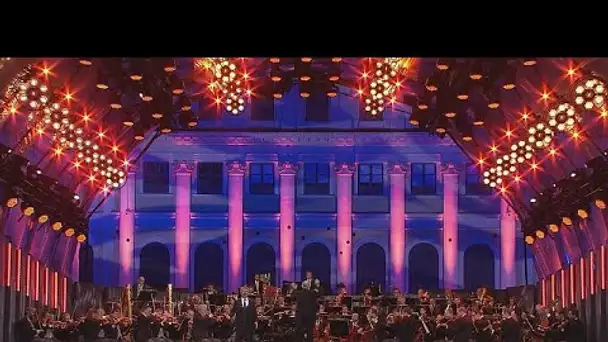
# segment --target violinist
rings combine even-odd
[[[435,324],[435,341],[444,341],[448,340],[449,332],[448,319],[444,316],[442,314],[438,314],[436,317]]]
[[[228,339],[232,333],[232,325],[231,308],[229,304],[225,304],[220,308],[220,312],[215,317],[216,323],[215,328],[215,332],[214,337],[218,338],[222,340]]]
[[[483,316],[481,312],[477,312],[473,317],[473,324],[475,329],[476,341],[479,342],[491,342],[493,339],[493,328],[489,320]]]
[[[211,335],[212,329],[215,324],[215,319],[209,311],[208,306],[204,304],[200,304],[197,309],[193,317],[192,335],[193,341],[201,341],[210,337]]]
[[[342,306],[343,302],[345,297],[347,297],[347,290],[345,285],[341,283],[337,285],[337,293],[338,291],[336,298],[336,305],[341,306]]]
[[[468,312],[466,308],[460,305],[457,310],[457,316],[453,323],[454,337],[454,342],[468,342],[472,337],[474,328],[473,323],[468,315]]]
[[[507,342],[519,342],[521,339],[521,328],[519,320],[517,314],[515,310],[507,310],[504,314],[503,320],[501,324],[501,329],[502,341]]]
[[[134,342],[146,342],[153,337],[152,330],[152,308],[146,305],[140,313],[135,324],[133,331]]]
[[[430,342],[434,340],[434,336],[435,326],[434,322],[432,322],[428,313],[425,308],[420,308],[420,313],[419,311],[418,319],[420,323],[418,330],[419,340]]]
[[[94,342],[98,337],[101,331],[101,318],[97,310],[91,308],[87,313],[85,318],[80,324],[78,329],[85,342]]]
[[[16,323],[15,330],[15,336],[17,342],[30,342],[41,332],[41,328],[38,321],[36,317],[36,309],[29,307],[26,308],[24,317]]]
[[[372,298],[373,300],[371,288],[367,287],[364,289],[363,296],[363,305],[366,306],[371,306],[372,304]]]
[[[71,319],[71,315],[68,313],[63,313],[60,317],[60,321],[59,321],[55,331],[55,336],[59,341],[66,342],[74,342],[78,341],[78,337],[77,322],[76,323]]]
[[[395,322],[393,326],[398,342],[409,342],[413,341],[416,333],[418,324],[416,320],[412,316],[412,312],[410,308],[407,307],[401,311],[403,312],[395,318]]]
[[[429,298],[429,302],[428,311],[429,316],[435,317],[441,313],[441,310],[440,306],[436,303],[436,299],[434,298]]]
[[[429,294],[427,290],[420,288],[422,289],[418,289],[417,294],[418,299],[420,304],[428,304],[429,300]]]
[[[578,317],[578,311],[574,309],[568,310],[568,311],[565,323],[563,328],[565,340],[568,342],[581,342],[586,341],[585,327],[581,320]]]

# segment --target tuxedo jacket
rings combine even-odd
[[[243,307],[242,298],[238,298],[234,305],[232,313],[236,317],[234,322],[237,335],[246,335],[253,334],[255,329],[255,323],[257,319],[256,315],[255,304],[254,300],[252,298],[248,298],[248,305],[244,306]]]

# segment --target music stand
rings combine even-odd
[[[339,338],[347,336],[349,332],[348,326],[348,322],[345,320],[341,319],[339,320],[330,320],[329,325],[330,323],[330,336]]]

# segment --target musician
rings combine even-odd
[[[398,342],[413,342],[417,329],[417,323],[412,316],[412,312],[410,308],[406,307],[403,311],[403,313],[397,317],[395,322],[393,326]]]
[[[568,310],[565,322],[563,328],[565,340],[568,342],[581,342],[586,341],[585,327],[581,320],[578,317],[578,311],[574,309]]]
[[[435,324],[435,341],[444,341],[448,340],[448,337],[450,334],[448,322],[448,319],[441,314],[436,315]]]
[[[200,304],[197,309],[193,317],[192,335],[193,341],[201,341],[211,336],[211,330],[215,323],[215,321],[213,317],[209,311],[208,306],[204,304]]]
[[[78,341],[78,332],[76,328],[76,323],[71,319],[71,315],[67,312],[60,315],[60,326],[56,330],[54,334],[56,338],[60,341],[65,342],[74,342]]]
[[[476,334],[476,342],[491,342],[493,339],[493,329],[490,321],[481,314],[481,312],[477,312],[473,318],[473,322]]]
[[[434,298],[429,298],[429,302],[428,311],[429,316],[435,317],[440,314],[442,313],[441,307],[436,303],[436,299]]]
[[[255,294],[262,295],[264,292],[264,285],[260,278],[260,274],[255,274],[253,283],[251,286]]]
[[[370,287],[366,287],[364,290],[363,295],[363,305],[366,306],[371,306],[372,304],[373,299],[372,292]]]
[[[454,342],[467,342],[472,339],[472,335],[474,328],[473,324],[468,315],[467,307],[460,306],[457,310],[457,317],[454,322],[453,326],[454,334]]]
[[[253,301],[249,297],[249,289],[246,287],[242,287],[240,291],[241,296],[235,303],[232,314],[235,316],[235,334],[236,332],[235,342],[239,342],[243,341],[248,342],[252,342],[255,329],[256,313]]]
[[[135,292],[135,297],[133,298],[137,299],[142,291],[147,289],[148,288],[146,284],[145,283],[145,277],[141,276],[139,276],[137,280],[137,282],[134,286]]]
[[[33,341],[34,337],[40,332],[40,328],[39,323],[36,317],[36,309],[29,307],[25,309],[25,313],[24,317],[20,320],[16,322],[15,327],[15,337],[17,342],[29,342]]]
[[[501,333],[503,342],[519,342],[521,338],[521,329],[516,311],[514,310],[508,310],[505,314],[503,320],[501,324]]]
[[[318,294],[311,288],[313,282],[312,279],[312,273],[308,272],[307,273],[307,278],[309,273],[311,278],[306,280],[302,284],[302,288],[296,295],[296,340],[303,341],[312,342],[315,323],[316,321],[317,303],[316,299]]]
[[[146,342],[153,337],[152,328],[152,320],[151,316],[152,312],[152,307],[146,306],[141,312],[137,319],[134,329],[133,333],[135,342]]]

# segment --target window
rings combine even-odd
[[[164,194],[169,193],[169,162],[144,162],[143,175],[143,192],[151,194]]]
[[[251,104],[251,120],[262,121],[274,121],[275,117],[274,106],[274,98],[270,96],[268,98],[264,97],[256,98],[252,99]]]
[[[305,100],[306,102],[306,109],[305,120],[308,121],[326,122],[329,121],[329,102],[328,98],[326,94],[322,92],[313,92],[311,96]]]
[[[221,194],[223,191],[223,163],[198,163],[197,170],[197,193],[202,194]]]
[[[475,164],[467,164],[467,172],[465,181],[466,189],[466,194],[491,194],[491,188],[483,183],[483,179],[482,175],[480,171]]]
[[[315,163],[306,163],[304,167],[304,193],[310,195],[324,195],[329,194],[329,164]]]
[[[250,194],[274,194],[274,164],[266,163],[255,163],[251,164],[250,171]]]
[[[432,163],[412,163],[411,182],[411,190],[413,194],[436,194],[436,164]]]
[[[358,168],[358,195],[383,195],[383,164],[361,164]]]

